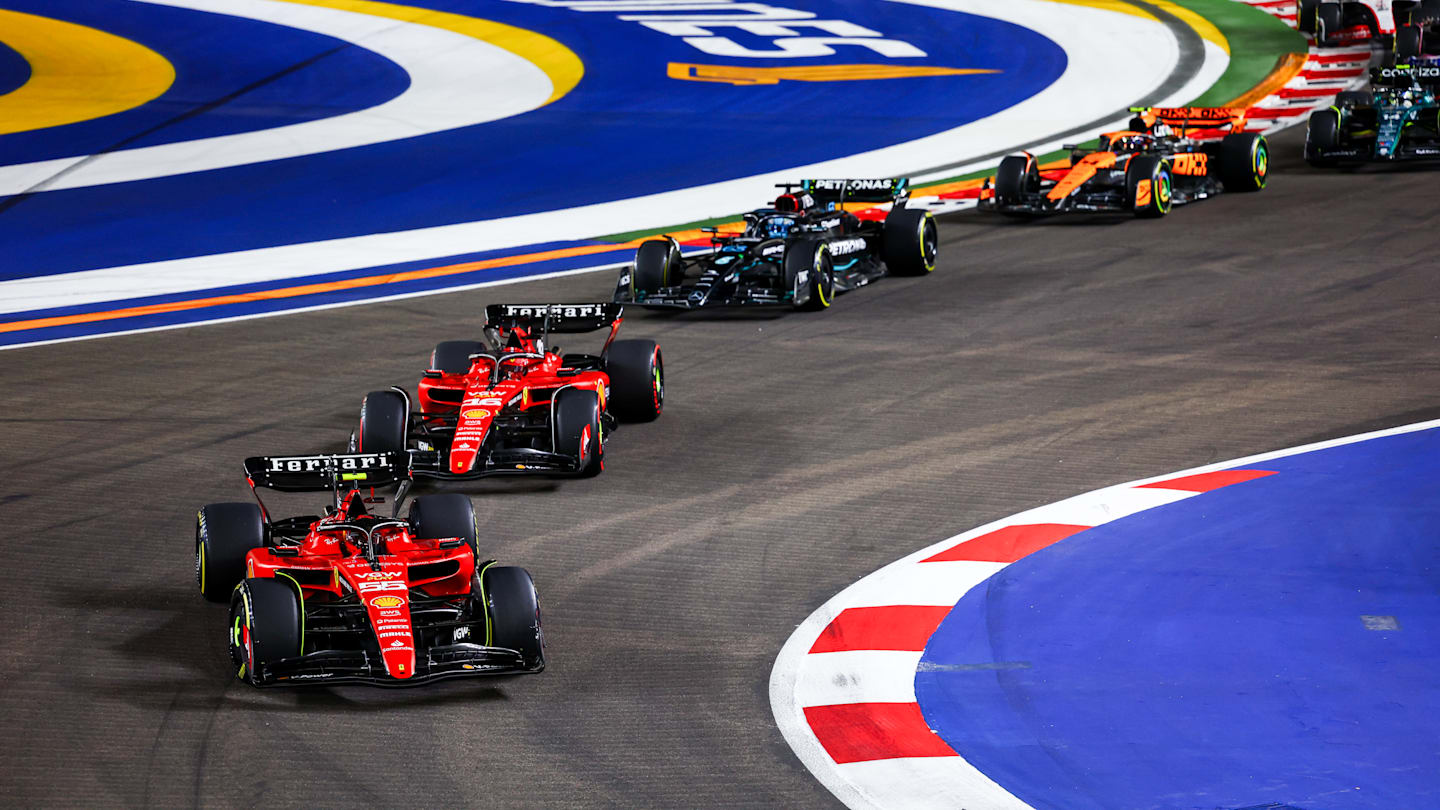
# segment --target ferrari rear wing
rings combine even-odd
[[[498,304],[487,306],[485,327],[506,330],[519,326],[533,331],[538,328],[549,333],[584,333],[612,327],[622,318],[623,308],[619,303],[606,303],[520,305]]]
[[[408,452],[255,457],[247,458],[244,463],[247,478],[253,488],[261,487],[283,492],[329,491],[342,487],[376,487],[390,485],[410,478],[410,457]]]
[[[809,194],[820,204],[834,203],[837,207],[849,202],[898,202],[909,197],[909,178],[883,178],[879,179],[807,179],[800,182],[799,186],[802,191]]]
[[[1158,124],[1168,125],[1178,136],[1187,137],[1206,131],[1227,130],[1233,133],[1243,132],[1247,114],[1245,108],[1210,107],[1147,108],[1135,107],[1129,109],[1143,120],[1148,130]]]

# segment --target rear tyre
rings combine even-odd
[[[537,594],[531,577],[524,568],[512,566],[490,566],[484,570],[480,577],[483,600],[489,621],[489,634],[488,645],[516,650],[521,654],[526,670],[533,672],[543,671],[545,665],[543,632]]]
[[[1304,33],[1314,33],[1316,26],[1316,14],[1319,0],[1299,0],[1297,10],[1297,29]]]
[[[930,212],[917,209],[895,208],[887,215],[884,225],[883,258],[889,272],[899,275],[923,275],[931,272],[935,269],[938,252],[938,231]]]
[[[196,529],[195,565],[197,582],[203,597],[209,601],[223,603],[230,599],[236,585],[246,576],[246,556],[251,549],[263,547],[265,527],[261,511],[255,503],[212,503],[201,508],[197,514]]]
[[[229,630],[229,646],[232,662],[236,667],[237,677],[254,685],[261,685],[273,680],[268,667],[280,659],[298,656],[303,652],[303,601],[297,585],[290,581],[277,578],[247,578],[232,591]]]
[[[591,477],[603,471],[603,437],[598,394],[590,389],[565,388],[556,395],[553,404],[554,451],[579,460],[581,477]]]
[[[1173,182],[1169,163],[1158,156],[1152,155],[1140,155],[1131,159],[1127,165],[1126,176],[1127,199],[1136,216],[1140,218],[1160,218],[1169,213],[1173,204]]]
[[[651,340],[637,339],[633,340],[618,340],[612,343],[605,355],[604,368],[610,380],[610,391],[607,408],[620,419],[635,422],[653,421],[662,413],[664,396],[664,378],[662,354],[657,344]]]
[[[401,452],[406,449],[408,426],[408,405],[404,396],[396,390],[370,391],[362,401],[359,429],[357,433],[356,452],[367,453]]]
[[[1015,204],[1021,202],[1021,194],[1038,192],[1040,184],[1038,165],[1034,158],[1028,155],[1012,155],[1004,158],[997,169],[995,187],[995,199],[1000,204]]]
[[[1220,148],[1220,178],[1226,192],[1254,192],[1264,189],[1268,178],[1268,145],[1263,135],[1256,133],[1236,133],[1224,136]]]
[[[656,293],[663,288],[674,285],[678,280],[678,269],[680,258],[674,244],[667,240],[649,240],[642,243],[637,250],[634,268],[631,274],[631,297],[639,301],[645,295]]]
[[[1312,113],[1309,119],[1306,137],[1306,161],[1312,166],[1320,168],[1329,168],[1336,165],[1336,161],[1324,157],[1321,151],[1337,147],[1339,130],[1339,113],[1331,108]]]
[[[470,355],[487,352],[485,345],[479,341],[467,340],[457,340],[438,343],[432,352],[430,368],[439,370],[447,374],[467,374],[471,367]]]
[[[457,493],[445,493],[419,496],[413,500],[407,514],[411,530],[416,539],[436,540],[460,537],[478,558],[478,528],[472,502],[467,496]]]
[[[1397,62],[1403,63],[1420,55],[1423,50],[1423,32],[1420,26],[1414,24],[1401,26],[1397,29],[1395,35],[1395,55]]]
[[[833,260],[827,243],[815,241],[802,241],[790,244],[785,255],[785,289],[792,293],[792,304],[796,309],[814,311],[826,309],[834,302],[835,290]]]
[[[1341,4],[1337,2],[1322,2],[1316,8],[1316,20],[1313,33],[1317,45],[1326,47],[1335,45],[1334,37],[1342,26],[1342,13]]]

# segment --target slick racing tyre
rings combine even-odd
[[[1142,218],[1159,218],[1169,213],[1173,204],[1173,184],[1171,168],[1168,162],[1156,155],[1138,155],[1129,161],[1126,172],[1127,199],[1136,216]]]
[[[235,587],[246,575],[246,556],[250,550],[263,547],[265,528],[261,512],[257,504],[241,502],[209,504],[199,510],[196,523],[196,560],[195,564],[197,583],[204,598],[209,601],[223,603],[229,599]]]
[[[1306,137],[1306,161],[1312,166],[1320,168],[1328,168],[1336,165],[1336,161],[1322,157],[1322,150],[1334,148],[1338,143],[1340,117],[1338,111],[1331,109],[1324,109],[1312,113],[1309,119]]]
[[[637,250],[634,268],[631,274],[631,297],[638,300],[645,295],[652,294],[666,287],[672,286],[679,282],[679,269],[680,257],[673,243],[668,240],[649,240],[642,243]]]
[[[923,275],[931,272],[935,269],[938,252],[938,231],[930,212],[902,207],[894,209],[885,218],[883,234],[883,258],[887,268],[891,273],[899,275]]]
[[[996,202],[1002,204],[1015,204],[1020,202],[1022,193],[1034,193],[1040,189],[1040,178],[1037,160],[1028,154],[1007,156],[1002,160],[997,170],[994,190]]]
[[[1263,135],[1256,133],[1233,133],[1225,136],[1220,146],[1219,156],[1220,160],[1219,173],[1226,192],[1254,192],[1264,189],[1268,178],[1268,145]]]
[[[833,303],[835,292],[833,261],[828,244],[816,241],[803,241],[790,244],[784,257],[785,289],[792,293],[792,305],[797,309],[814,311],[826,309]]]
[[[1344,91],[1337,94],[1335,102],[1335,106],[1343,108],[1366,107],[1372,104],[1372,93],[1365,91]]]
[[[362,401],[359,430],[357,436],[356,452],[367,453],[401,452],[406,449],[408,426],[408,403],[401,393],[391,390],[369,392]]]
[[[520,652],[527,671],[538,672],[545,668],[544,639],[537,593],[529,573],[522,567],[493,565],[486,568],[478,578],[482,595],[481,601],[488,620],[489,636],[487,645],[511,649]]]
[[[646,422],[655,420],[662,413],[664,397],[664,375],[662,354],[657,344],[651,340],[615,340],[605,354],[604,369],[611,381],[607,409],[623,421]]]
[[[293,580],[278,578],[247,578],[235,587],[231,596],[229,631],[229,652],[238,678],[257,686],[271,681],[269,666],[277,661],[302,654],[304,629],[303,600],[299,587]]]
[[[590,389],[566,388],[559,391],[552,402],[554,452],[577,459],[580,465],[579,472],[582,477],[591,477],[603,471],[603,431],[598,394]]]
[[[415,539],[434,540],[461,538],[474,554],[478,555],[478,533],[476,517],[471,500],[465,495],[457,493],[446,493],[418,496],[413,500],[406,516]]]
[[[1404,63],[1422,54],[1424,45],[1422,27],[1411,24],[1398,27],[1395,34],[1395,56],[1397,63]]]
[[[471,368],[470,355],[484,353],[488,350],[482,342],[470,340],[457,340],[438,343],[433,351],[429,368],[439,370],[447,374],[467,374]]]
[[[1316,25],[1316,14],[1319,0],[1299,0],[1297,10],[1297,29],[1303,33],[1314,33]]]
[[[1336,33],[1342,29],[1342,10],[1340,2],[1322,2],[1317,6],[1314,33],[1316,45],[1327,47],[1337,44],[1334,39]]]

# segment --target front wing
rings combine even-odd
[[[521,654],[516,650],[465,643],[457,643],[432,647],[416,655],[416,673],[409,678],[399,679],[390,676],[379,656],[372,656],[364,650],[348,651],[319,651],[278,661],[265,666],[259,686],[329,685],[355,683],[389,687],[409,687],[449,678],[536,672],[544,668],[527,668]]]

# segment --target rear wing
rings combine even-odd
[[[1392,67],[1379,67],[1370,69],[1371,84],[1375,86],[1394,87],[1410,87],[1416,85],[1433,85],[1440,84],[1440,66],[1432,65],[1396,65]]]
[[[850,202],[868,202],[872,203],[899,202],[910,197],[909,178],[883,178],[879,179],[807,179],[800,182],[799,187],[803,192],[811,195],[822,206],[832,203],[834,208]]]
[[[385,486],[410,479],[410,461],[408,452],[255,457],[247,458],[244,463],[247,478],[252,488],[265,488],[283,492],[333,491],[343,487],[374,487]]]
[[[1178,136],[1187,137],[1202,133],[1213,133],[1217,131],[1243,132],[1248,111],[1244,108],[1212,107],[1147,108],[1136,107],[1130,109],[1143,122],[1147,131],[1161,124],[1166,125]]]
[[[499,304],[486,306],[486,328],[505,331],[519,326],[531,331],[538,329],[546,333],[584,333],[612,327],[621,320],[623,308],[619,303],[607,303],[519,305]]]

